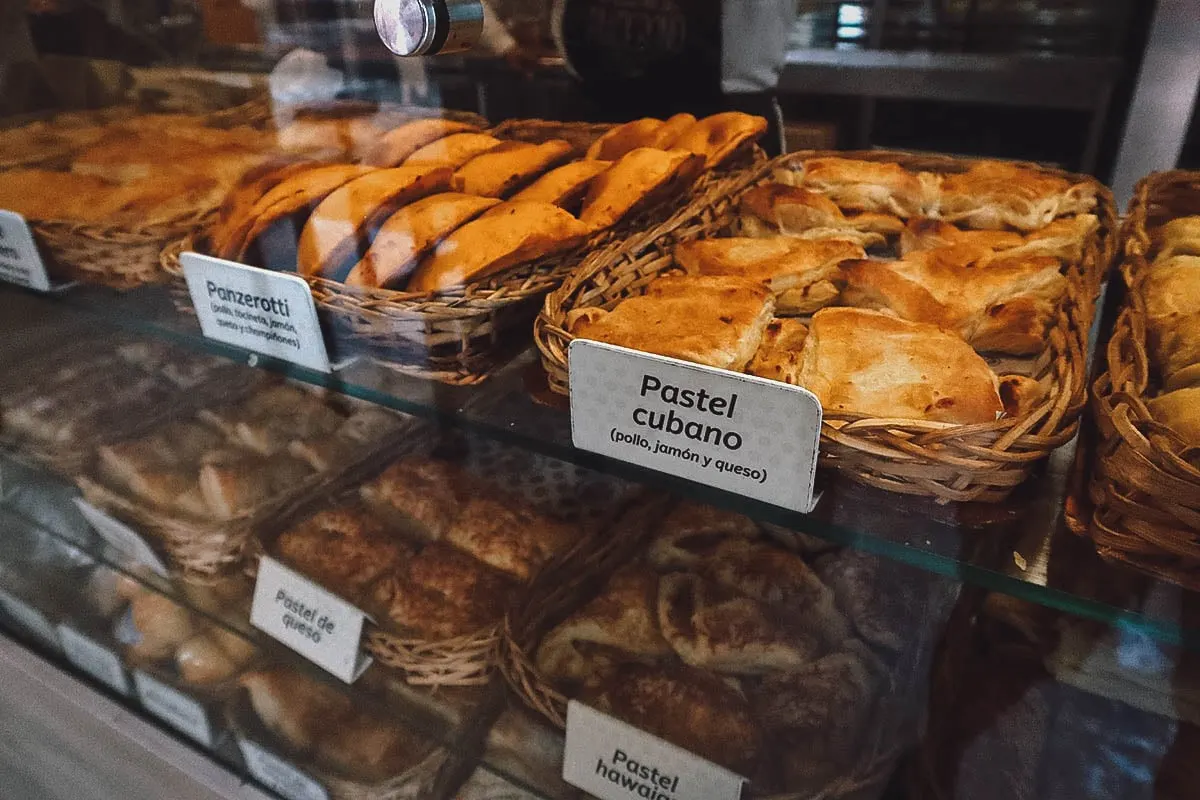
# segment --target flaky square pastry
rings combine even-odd
[[[797,319],[775,319],[768,325],[758,350],[745,371],[754,375],[798,386],[803,360],[802,352],[804,343],[808,335],[808,327]]]
[[[904,218],[922,215],[935,206],[937,200],[939,177],[931,173],[914,173],[895,163],[830,157],[808,159],[804,162],[798,180],[803,187],[815,190],[827,196],[841,208],[859,211],[892,213]]]
[[[753,215],[784,235],[799,236],[812,229],[836,231],[843,229],[861,234],[878,234],[871,238],[870,244],[883,244],[886,240],[883,236],[901,233],[904,223],[892,214],[864,211],[847,215],[828,197],[816,191],[782,183],[768,183],[750,189],[739,199],[739,208],[743,215]]]
[[[802,366],[796,382],[816,394],[826,412],[848,412],[883,418],[924,419],[957,424],[990,423],[1003,412],[997,378],[985,360],[959,337],[933,325],[911,322],[874,311],[850,308],[825,308],[814,315],[802,351]]]
[[[577,309],[567,315],[567,328],[575,337],[595,340],[720,368],[741,371],[753,356],[774,311],[774,300],[770,290],[757,281],[729,276],[668,276],[652,281],[644,295],[623,300],[611,312],[598,308]]]
[[[1151,355],[1168,389],[1185,386],[1200,379],[1200,341],[1200,256],[1179,255],[1155,262],[1142,280],[1140,290],[1145,301],[1149,344]]]
[[[1073,184],[1065,178],[1000,161],[983,161],[975,164],[964,173],[946,176],[942,182],[938,209],[941,218],[960,223],[972,228],[999,229],[1010,227],[1027,231],[1043,227],[1061,215],[1089,213],[1096,205],[1095,187],[1087,183]]]
[[[678,245],[674,252],[675,261],[691,275],[724,275],[742,277],[760,281],[770,289],[776,298],[776,313],[782,315],[809,314],[833,302],[845,281],[840,266],[845,261],[866,258],[862,247],[847,241],[835,239],[809,240],[781,237],[764,239],[739,237],[729,237],[694,241]]]
[[[1047,257],[1011,258],[996,256],[985,248],[962,245],[935,250],[915,251],[899,261],[863,260],[845,265],[847,283],[842,298],[850,306],[888,311],[906,320],[934,324],[957,333],[978,350],[1023,355],[1039,353],[1045,346],[1045,333],[1068,286],[1057,259]]]

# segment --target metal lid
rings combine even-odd
[[[383,44],[392,52],[401,56],[423,56],[469,49],[478,39],[482,28],[483,10],[479,0],[374,0],[374,19],[377,32]]]

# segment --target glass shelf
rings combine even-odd
[[[5,287],[0,302],[7,307],[25,306],[31,316],[75,311],[99,317],[106,323],[256,366],[376,404],[431,419],[505,443],[738,511],[761,522],[854,548],[932,573],[1115,626],[1134,628],[1166,644],[1200,650],[1200,602],[1190,593],[1104,562],[1066,528],[1062,509],[1075,452],[1074,442],[1058,450],[1037,474],[1003,503],[940,505],[932,501],[868,489],[826,470],[817,477],[821,500],[812,514],[802,514],[575,449],[571,443],[569,418],[564,399],[548,393],[535,350],[526,351],[487,381],[475,387],[455,387],[399,374],[364,358],[329,376],[204,339],[193,319],[176,312],[165,291],[150,289],[121,294],[80,286],[66,292],[42,296]]]

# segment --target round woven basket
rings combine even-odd
[[[1093,384],[1093,408],[1097,429],[1097,444],[1088,495],[1094,507],[1089,532],[1101,557],[1128,564],[1146,573],[1194,589],[1200,589],[1200,450],[1189,446],[1176,432],[1154,420],[1145,402],[1158,386],[1147,350],[1147,318],[1139,283],[1149,269],[1153,246],[1149,231],[1173,217],[1200,213],[1200,171],[1174,171],[1150,175],[1137,185],[1123,232],[1124,258],[1121,269],[1126,295],[1107,348],[1107,369]]]
[[[1110,193],[1091,178],[1027,164],[1021,166],[1093,185],[1097,194],[1100,231],[1085,244],[1083,261],[1067,268],[1068,291],[1047,337],[1047,347],[1032,363],[1029,376],[1047,382],[1050,390],[1041,404],[1024,415],[971,426],[928,421],[872,418],[862,414],[825,411],[821,434],[821,462],[864,484],[892,492],[936,498],[939,502],[1001,501],[1028,476],[1034,465],[1074,436],[1086,397],[1086,345],[1101,280],[1107,272],[1115,245],[1116,217]],[[810,151],[791,154],[708,185],[693,203],[658,225],[591,254],[561,287],[548,295],[533,329],[551,390],[569,394],[568,350],[573,337],[566,329],[567,313],[586,306],[611,309],[626,297],[641,294],[649,283],[674,266],[671,253],[677,243],[721,235],[736,221],[739,197],[748,189],[769,179],[774,170],[809,158],[832,156],[897,163],[911,170],[953,173],[966,171],[973,161],[945,156],[886,151],[844,152]]]

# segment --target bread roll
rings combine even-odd
[[[434,292],[481,280],[510,267],[567,250],[581,243],[589,233],[588,227],[567,212],[549,204],[523,201],[511,201],[492,208],[483,216],[461,227],[440,243],[431,255],[420,264],[410,280],[408,289],[415,292]]]
[[[438,118],[412,120],[387,132],[369,151],[364,159],[364,163],[382,167],[393,167],[401,164],[419,149],[435,141],[454,134],[478,131],[474,125]]]
[[[181,644],[175,654],[176,667],[183,680],[189,684],[202,686],[215,684],[231,678],[238,672],[238,666],[230,656],[207,633],[192,637]]]
[[[358,260],[365,243],[371,239],[384,220],[399,208],[435,192],[446,189],[452,176],[449,169],[417,166],[378,170],[352,180],[330,194],[313,210],[300,236],[297,253],[297,268],[301,275],[319,275],[340,281]]]
[[[157,660],[169,657],[177,647],[194,634],[196,629],[195,622],[191,612],[164,596],[153,591],[146,591],[133,599],[130,605],[133,624],[142,638],[131,648],[137,656],[153,660]]]

